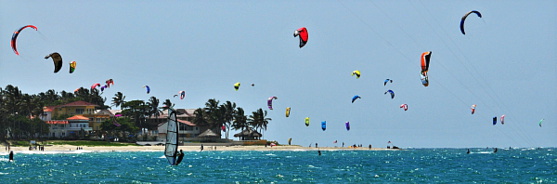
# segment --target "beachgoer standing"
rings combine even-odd
[[[200,149],[202,152],[204,149],[204,148],[203,144],[201,144]]]

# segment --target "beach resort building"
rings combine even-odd
[[[77,101],[66,104],[54,106],[48,106],[43,108],[44,113],[41,117],[41,119],[50,125],[50,130],[49,137],[63,138],[70,137],[80,137],[93,131],[100,130],[101,123],[111,117],[111,113],[106,110],[96,110],[97,105],[83,101]]]
[[[220,131],[209,130],[209,129],[196,126],[193,122],[194,114],[195,109],[176,109],[177,113],[177,120],[179,123],[179,142],[200,141],[208,139],[206,138],[220,139]],[[158,118],[152,117],[147,122],[153,122],[157,123],[157,130],[158,134],[157,139],[159,141],[163,141],[166,139],[168,110],[164,110]],[[208,130],[213,133],[209,133],[203,134]]]

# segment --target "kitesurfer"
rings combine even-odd
[[[497,153],[498,149],[496,148],[495,147],[493,153]]]
[[[10,151],[9,156],[9,161],[13,161],[13,151]]]
[[[470,154],[470,149],[468,149],[467,152],[467,154]]]
[[[178,156],[178,161],[177,159],[176,165],[179,165],[181,162],[184,156],[184,154],[181,148],[180,151],[180,152]]]

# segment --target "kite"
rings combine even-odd
[[[356,78],[360,78],[361,74],[362,73],[358,70],[354,70],[351,75],[353,76],[356,75]]]
[[[114,85],[114,83],[113,79],[109,79],[105,81],[105,82],[108,88],[109,87],[111,86],[109,85]]]
[[[495,115],[493,118],[493,125],[496,125],[497,121],[497,117]]]
[[[384,94],[390,93],[391,99],[394,99],[395,95],[394,91],[393,91],[389,89],[388,91],[384,92]]]
[[[91,86],[91,90],[93,90],[97,88],[95,87],[99,87],[102,85],[100,83],[96,83]]]
[[[241,84],[242,83],[238,82],[234,84],[234,88],[237,92],[239,89]]]
[[[146,88],[146,93],[149,94],[150,92],[150,87],[147,85],[146,85],[142,87]]]
[[[422,85],[423,84],[426,88],[429,84],[428,76],[427,73],[429,68],[430,60],[430,59],[432,52],[430,51],[426,52],[423,52],[421,56],[421,73],[420,73]]]
[[[350,123],[347,121],[345,124],[346,130],[349,131],[350,129]]]
[[[308,117],[305,118],[305,123],[306,127],[308,127],[310,123],[310,118]]]
[[[179,91],[178,94],[180,95],[180,99],[183,100],[186,96],[186,91]]]
[[[269,96],[267,103],[268,101],[268,108],[271,110],[273,110],[272,103],[273,99],[279,99],[275,96],[271,96],[270,98]]]
[[[108,87],[109,86],[105,85],[100,88],[101,90],[102,93],[106,87],[107,89]]]
[[[362,98],[358,95],[354,95],[356,96],[353,96],[352,101],[353,104],[355,100],[360,99]]]
[[[69,72],[70,74],[74,72],[76,67],[76,61],[72,61],[71,63],[70,61],[70,68]]]
[[[52,58],[55,68],[54,73],[56,73],[61,69],[63,62],[62,63],[62,58],[60,54],[56,52],[52,53],[44,57],[46,59]]]
[[[477,15],[480,18],[482,18],[482,16],[480,12],[476,10],[473,10],[469,12],[464,15],[461,19],[460,25],[460,29],[462,34],[465,35],[464,27],[464,23],[466,19],[469,15],[473,13]]]
[[[402,104],[401,103],[400,108],[404,109],[404,111],[407,111],[408,109],[408,105],[406,104]]]
[[[285,112],[286,117],[289,117],[291,109],[292,108],[288,107],[286,109],[286,114]]]
[[[542,122],[544,121],[543,117],[539,122],[539,127],[542,127]]]
[[[471,106],[471,114],[474,114],[475,112],[476,105],[475,104]]]
[[[504,122],[505,114],[504,116],[503,114],[500,118],[501,123],[503,126]]]
[[[17,38],[22,30],[26,28],[32,28],[36,30],[37,31],[38,31],[37,27],[32,25],[27,25],[23,27],[14,32],[12,36],[11,42],[11,46],[16,55],[19,55],[19,52],[17,50],[17,43],[16,45]]]
[[[321,124],[322,130],[325,131],[326,129],[326,121],[322,121]]]
[[[390,79],[385,79],[384,84],[385,87],[388,82],[392,83],[394,81]]]
[[[294,37],[299,36],[299,42],[300,40],[299,47],[301,48],[306,45],[306,44],[308,40],[308,33],[306,28],[304,27],[298,29],[293,33]]]

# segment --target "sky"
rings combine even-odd
[[[24,93],[35,94],[49,90],[68,91],[113,79],[115,85],[103,92],[109,106],[115,93],[122,92],[128,100],[148,100],[152,95],[163,101],[168,98],[179,108],[191,109],[204,107],[208,99],[234,102],[248,114],[260,108],[267,110],[270,122],[263,138],[285,144],[290,137],[293,144],[305,146],[317,143],[321,146],[359,145],[385,148],[390,140],[393,145],[405,148],[529,147],[557,147],[557,5],[557,1],[431,1],[427,0],[371,1],[152,1],[18,1],[0,0],[0,58],[0,86],[15,85]],[[422,86],[420,80],[420,54],[432,50],[428,87]],[[9,43],[14,31],[26,25],[36,25],[39,31],[28,29],[21,32],[17,41],[19,56],[14,53]],[[43,57],[53,52],[61,53],[64,63],[60,72],[54,73],[53,63]],[[299,40],[292,33],[300,27],[307,27],[310,41],[302,48],[298,48]],[[481,11],[482,18],[470,14],[465,23],[466,36],[461,33],[459,27],[461,16],[472,10]],[[505,115],[505,124],[492,125],[492,117]],[[274,110],[267,109],[267,99],[271,96],[279,97],[273,103]],[[72,75],[68,73],[70,61],[77,61],[77,69]],[[172,97],[181,90],[188,92],[184,100]],[[383,93],[390,89],[396,93],[394,100]],[[355,70],[362,71],[359,79],[350,74]],[[292,108],[290,117],[284,117],[287,106]],[[241,81],[240,90],[235,91],[232,85]],[[470,106],[477,104],[475,115],[470,113]],[[327,121],[327,130],[321,130],[321,121]],[[402,104],[409,104],[408,112],[398,107]],[[358,95],[362,98],[351,104],[353,95]],[[304,117],[310,117],[310,125],[305,127]],[[388,78],[394,81],[384,86],[383,81]],[[145,85],[150,85],[151,93],[146,94]],[[344,129],[348,120],[351,130]],[[542,128],[537,125],[544,118]]]

